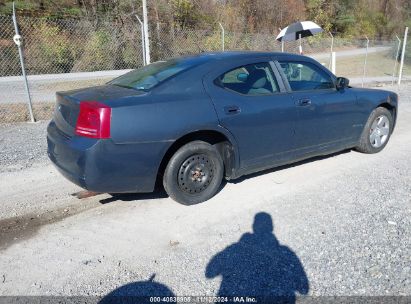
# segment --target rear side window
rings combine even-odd
[[[213,82],[220,87],[245,95],[269,95],[280,91],[276,80],[273,74],[269,63],[265,62],[263,63],[249,64],[232,69],[221,75]]]
[[[286,76],[291,88],[293,91],[314,90],[330,89],[335,87],[332,79],[326,72],[316,65],[312,63],[308,62],[289,62],[283,61],[279,62],[281,66],[283,71]]]
[[[138,69],[134,70],[119,77],[109,82],[109,84],[124,87],[138,90],[147,91],[164,81],[173,76],[177,74],[195,66],[199,64],[198,62],[195,64],[188,60],[176,59],[172,59],[172,60],[156,62]]]

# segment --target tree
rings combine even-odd
[[[307,12],[309,19],[315,22],[321,26],[325,31],[331,31],[332,27],[332,22],[330,21],[334,18],[332,18],[332,2],[325,0],[307,0],[306,5]]]

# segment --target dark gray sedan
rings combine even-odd
[[[48,155],[65,178],[90,191],[114,193],[153,191],[157,182],[162,183],[166,191],[174,200],[187,205],[203,202],[215,195],[221,186],[222,179],[234,179],[243,175],[312,157],[352,148],[365,153],[377,153],[385,147],[394,128],[397,115],[397,95],[390,91],[351,88],[346,78],[338,78],[316,61],[307,57],[282,53],[226,52],[204,54],[158,62],[130,72],[102,86],[58,93],[55,115],[48,127]]]

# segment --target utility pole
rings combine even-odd
[[[149,43],[148,26],[147,7],[147,0],[143,0],[143,16],[144,32],[145,50],[146,60],[146,64],[150,64],[150,50]]]

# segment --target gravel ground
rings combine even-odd
[[[46,150],[47,150],[46,133],[47,122],[43,121],[33,123],[20,123],[16,124],[0,125],[0,172],[10,172],[23,170],[35,165],[44,164],[48,161]]]
[[[411,295],[411,157],[411,132],[408,126],[411,120],[411,85],[400,91],[400,111],[398,124],[389,144],[380,154],[366,155],[350,151],[273,170],[230,183],[214,198],[206,203],[190,207],[179,205],[160,193],[149,195],[134,195],[115,197],[100,195],[79,200],[69,195],[80,189],[61,178],[42,156],[36,157],[35,165],[26,169],[24,157],[5,162],[7,170],[1,171],[0,176],[0,295],[93,295],[104,296],[119,287],[138,294],[169,292],[177,296],[192,295],[245,294],[259,293],[357,296]],[[15,142],[11,125],[0,129],[2,139],[17,146],[6,151],[26,151],[28,147],[20,135]],[[34,124],[23,131],[25,125],[13,126],[21,130],[19,134],[44,134],[45,124]],[[9,167],[17,164],[23,168]]]

